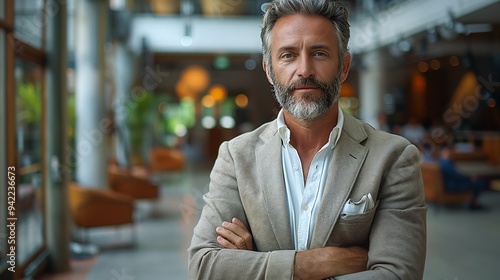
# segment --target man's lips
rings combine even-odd
[[[314,90],[319,89],[319,87],[296,87],[295,90]]]

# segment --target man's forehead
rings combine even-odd
[[[333,39],[336,43],[336,32],[333,24],[326,18],[321,16],[313,15],[294,14],[280,18],[276,23],[271,33],[273,38],[272,43],[279,41],[282,43],[288,42],[292,42],[298,39],[303,39],[320,40],[324,43],[332,42]]]

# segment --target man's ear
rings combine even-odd
[[[350,68],[351,62],[351,54],[348,52],[347,52],[342,62],[343,64],[342,72],[340,81],[341,83],[345,81],[347,79]]]
[[[262,66],[267,78],[269,83],[274,86],[274,84],[272,80],[269,72],[269,67],[268,69],[267,65],[264,58],[263,60],[262,58]]]

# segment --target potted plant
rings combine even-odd
[[[41,129],[42,121],[42,109],[43,109],[41,84],[32,83],[19,83],[17,90],[17,124],[18,122],[17,132],[18,150],[21,155],[22,165],[28,165],[41,160],[42,148],[41,144],[42,142],[42,133]]]
[[[146,152],[151,148],[147,146],[148,140],[150,140],[152,133],[152,123],[154,107],[153,106],[153,97],[151,93],[148,92],[144,92],[131,99],[127,109],[125,120],[127,131],[130,156],[129,161],[134,165],[143,165],[146,157]]]

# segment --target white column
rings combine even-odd
[[[104,82],[105,76],[105,59],[104,54],[105,38],[107,34],[107,1],[99,0],[79,0],[76,7],[76,43],[75,48],[76,70],[76,90],[75,94],[76,100],[76,140],[75,151],[77,160],[76,173],[76,179],[79,184],[91,187],[101,187],[107,185],[107,177],[108,151],[106,147],[106,131],[109,127],[110,123],[106,115]]]
[[[130,32],[124,27],[129,26],[133,16],[127,10],[127,2],[122,0],[112,2],[111,7],[114,13],[114,25],[113,36],[114,54],[112,63],[113,71],[113,82],[115,86],[115,95],[112,101],[112,107],[114,114],[114,120],[115,130],[113,142],[114,146],[113,154],[119,165],[124,166],[130,165],[129,137],[128,128],[126,124],[126,119],[128,111],[129,102],[131,101],[132,87],[137,68],[135,55],[128,43]]]
[[[382,55],[378,49],[364,54],[362,54],[362,70],[360,71],[359,78],[360,118],[378,129],[377,116],[382,109],[383,85],[383,74]]]

